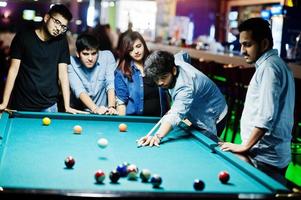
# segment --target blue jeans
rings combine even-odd
[[[58,107],[56,102],[55,104],[45,109],[41,110],[41,112],[58,112]]]

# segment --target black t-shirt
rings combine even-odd
[[[154,82],[154,81],[148,78],[144,77],[143,79],[144,87],[144,106],[143,115],[146,116],[160,116],[161,114],[160,99],[159,95],[159,91],[158,87]]]
[[[39,39],[34,30],[28,30],[23,32],[17,33],[12,42],[11,47],[11,58],[19,59],[21,62],[18,74],[14,86],[11,98],[10,107],[13,109],[27,111],[40,111],[51,106],[57,102],[59,93],[58,80],[58,64],[63,63],[70,64],[70,56],[67,39],[65,35],[54,38],[47,41],[43,41]]]

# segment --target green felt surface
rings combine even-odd
[[[1,130],[0,163],[0,186],[4,188],[64,190],[114,191],[141,192],[196,193],[193,187],[193,179],[202,179],[205,183],[205,189],[199,193],[225,194],[229,193],[238,194],[275,194],[278,190],[286,191],[286,188],[254,168],[240,160],[230,153],[221,151],[216,147],[216,153],[212,153],[209,145],[215,143],[197,131],[188,132],[178,128],[169,134],[169,138],[164,138],[160,147],[145,147],[137,148],[136,140],[147,133],[157,122],[159,118],[79,115],[34,113],[16,113],[13,118],[9,118],[7,113],[2,114],[0,121]],[[121,178],[118,184],[111,184],[108,176],[110,172],[123,162],[135,164],[140,169],[149,169],[152,173],[161,175],[163,182],[160,188],[156,189],[149,183],[142,183],[140,179],[136,181],[131,181],[126,178]],[[95,184],[94,173],[101,168],[107,175],[103,184]],[[223,170],[229,171],[230,181],[226,184],[222,184],[218,178],[218,173]],[[76,163],[73,169],[65,169],[64,160],[69,154],[75,158]],[[98,138],[105,138],[110,142],[104,150],[98,147],[97,142]],[[48,126],[42,126],[42,116],[49,116],[53,122]],[[82,135],[73,134],[74,125],[81,125],[83,129]],[[119,132],[118,127],[119,123],[126,123],[128,127],[128,132]]]

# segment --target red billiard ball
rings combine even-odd
[[[156,174],[152,176],[151,181],[152,184],[154,188],[159,188],[162,182],[162,178],[158,175]]]
[[[224,184],[228,182],[230,178],[230,177],[229,173],[226,171],[221,171],[218,176],[220,181]]]
[[[203,190],[205,186],[204,182],[201,180],[197,179],[195,180],[193,185],[195,190]]]
[[[94,176],[97,183],[102,183],[104,181],[105,177],[105,173],[103,171],[99,169],[100,170],[97,170]]]
[[[66,167],[70,169],[71,168],[74,166],[75,162],[74,158],[72,156],[68,156],[65,160],[64,162],[65,162]]]

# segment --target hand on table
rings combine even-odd
[[[118,115],[118,111],[114,108],[113,107],[109,107],[106,112],[105,114],[110,115]]]
[[[95,109],[93,111],[94,114],[101,114],[101,115],[106,113],[108,110],[108,108],[104,106],[99,106],[101,107],[98,107]]]
[[[0,112],[3,112],[6,108],[6,106],[2,104],[0,104]]]
[[[155,136],[145,136],[141,138],[138,141],[137,139],[138,146],[159,146],[161,140],[158,136],[154,135]]]
[[[243,153],[247,151],[247,149],[244,145],[231,143],[227,142],[220,142],[218,143],[222,151],[230,151],[234,153]]]

